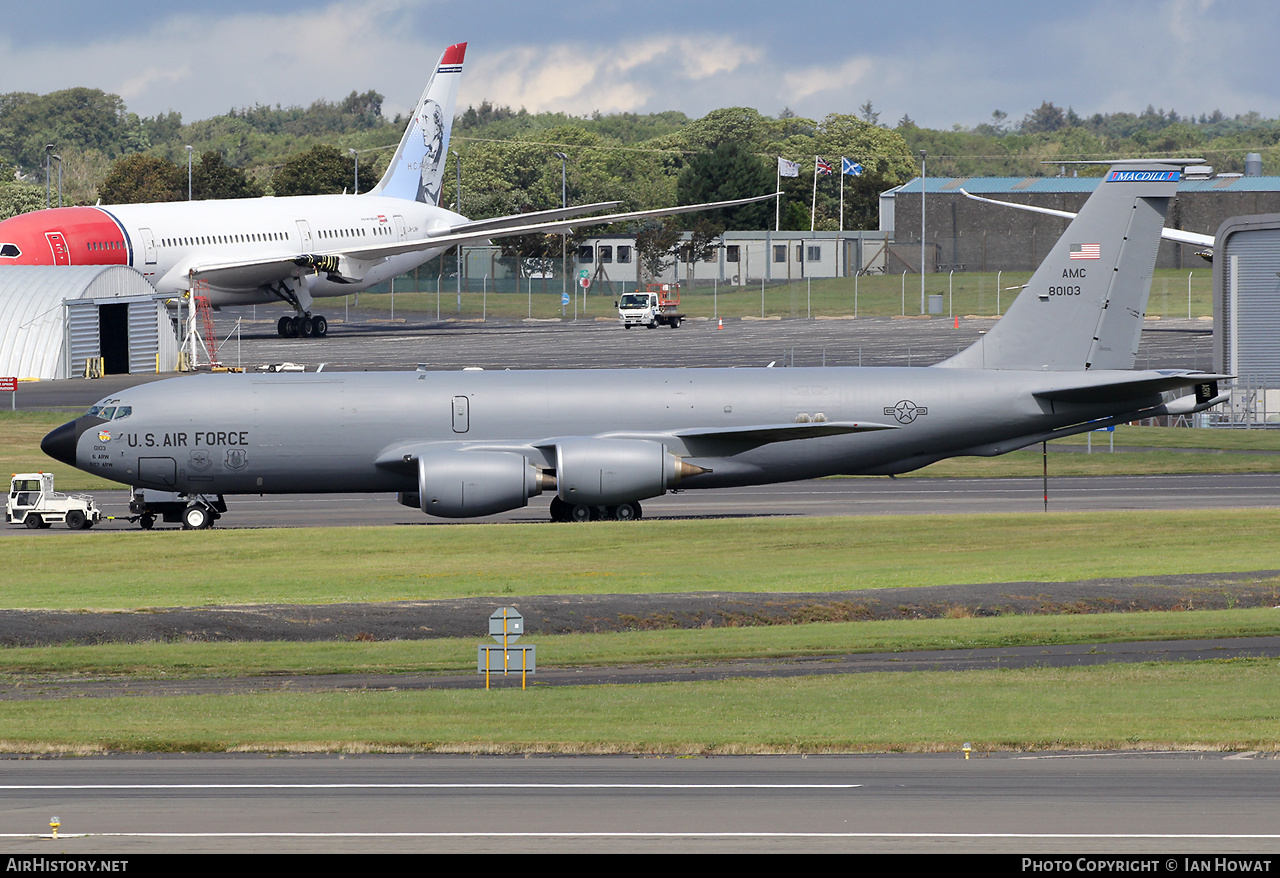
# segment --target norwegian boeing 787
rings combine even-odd
[[[473,221],[439,205],[455,103],[466,47],[464,42],[446,48],[426,88],[381,181],[368,194],[276,197],[60,208],[37,211],[0,222],[0,265],[127,265],[136,268],[160,293],[188,294],[198,283],[214,308],[282,301],[292,306],[297,316],[280,318],[280,335],[322,337],[327,334],[327,319],[312,312],[313,299],[355,293],[406,272],[457,245],[516,235],[566,232],[576,225],[605,223],[731,206],[769,197],[637,212],[598,215],[620,203],[607,202]]]

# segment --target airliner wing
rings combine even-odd
[[[640,211],[589,216],[595,211],[615,207],[621,202],[607,202],[472,221],[428,232],[426,238],[377,245],[327,250],[264,259],[222,262],[202,262],[195,260],[175,266],[166,278],[179,288],[187,288],[190,276],[206,281],[213,287],[249,289],[279,282],[293,275],[300,267],[327,273],[331,279],[357,281],[373,266],[391,256],[430,249],[443,251],[454,246],[519,235],[566,232],[578,226],[602,224],[734,207],[775,198],[777,193],[734,200]]]
[[[341,251],[342,255],[358,259],[372,259],[420,250],[425,246],[445,248],[497,238],[531,234],[567,232],[578,226],[603,224],[734,207],[758,202],[777,197],[777,192],[765,195],[727,201],[594,216],[560,218],[548,221],[538,220],[539,214],[522,214],[458,225],[435,234],[424,240],[398,242]]]
[[[1071,212],[1036,206],[1003,201],[976,196],[961,188],[959,192],[967,198],[975,201],[1068,219],[1074,219],[1077,215]],[[1215,240],[1214,236],[1174,229],[1164,228],[1160,234],[1163,239],[1179,243],[1210,248],[1214,248]]]

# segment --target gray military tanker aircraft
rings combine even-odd
[[[146,529],[159,515],[193,529],[207,527],[226,510],[226,494],[394,492],[401,503],[446,518],[478,517],[522,507],[535,495],[554,492],[550,510],[553,520],[639,519],[642,501],[671,490],[753,485],[844,474],[898,474],[953,456],[993,456],[1039,442],[1140,418],[1200,411],[1225,400],[1216,382],[1229,376],[1179,370],[1132,371],[1164,219],[1186,160],[1117,161],[999,323],[978,342],[941,363],[925,368],[682,369],[327,373],[251,375],[209,374],[129,388],[47,434],[41,446],[51,457],[134,488],[131,508]]]

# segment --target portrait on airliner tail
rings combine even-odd
[[[438,206],[443,176],[438,171],[444,157],[444,117],[442,108],[437,102],[428,99],[422,104],[418,119],[425,149],[425,153],[421,163],[419,188],[416,201]]]

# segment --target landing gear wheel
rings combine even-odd
[[[555,522],[566,522],[570,521],[570,513],[571,509],[570,505],[566,503],[557,496],[552,498],[550,505],[550,512],[551,520]]]
[[[311,316],[307,315],[297,319],[298,327],[298,336],[305,338],[314,336],[314,321]]]
[[[641,518],[641,508],[638,502],[633,503],[623,503],[611,508],[609,511],[611,519],[619,521],[631,521]]]
[[[295,338],[299,336],[300,326],[298,317],[282,317],[281,322],[284,326],[284,337]]]
[[[579,504],[572,507],[570,511],[570,520],[574,522],[583,522],[590,521],[595,517],[593,507],[583,504]]]
[[[327,336],[327,319],[323,316],[316,316],[312,318],[312,336],[318,338],[322,338]]]
[[[41,516],[36,513],[29,513],[23,522],[28,529],[38,529],[42,527],[43,522]]]
[[[140,516],[139,523],[140,527],[145,530],[150,530],[154,527],[155,517],[153,514],[148,513]]]
[[[279,337],[289,337],[291,334],[290,329],[292,318],[288,316],[282,316],[277,323],[277,331]]]
[[[212,525],[212,515],[206,507],[197,504],[186,507],[182,515],[182,522],[183,528],[188,530],[205,529]]]
[[[68,528],[74,530],[86,529],[88,523],[85,514],[78,510],[73,509],[67,512],[65,519],[65,523]]]

